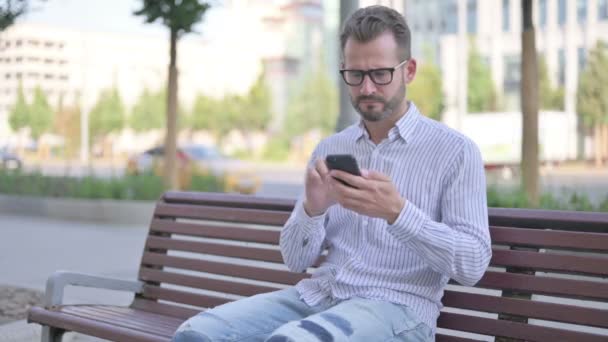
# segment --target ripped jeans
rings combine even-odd
[[[292,287],[282,290],[258,295],[222,305],[201,313],[185,321],[177,330],[172,341],[177,342],[248,342],[252,341],[281,342],[309,342],[367,341],[434,341],[433,332],[426,324],[422,323],[408,307],[383,301],[355,298],[334,303],[311,306],[302,301],[296,289]]]

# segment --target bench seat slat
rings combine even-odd
[[[154,333],[156,335],[170,335],[172,331],[181,323],[177,320],[168,318],[160,315],[152,316],[148,313],[146,317],[140,315],[130,308],[124,308],[132,312],[120,311],[111,312],[102,310],[95,306],[87,306],[75,305],[62,307],[60,311],[64,313],[84,318],[89,318],[103,323],[112,324],[118,324],[115,322],[120,322],[118,325],[126,328]]]
[[[129,307],[105,306],[94,306],[94,310],[101,313],[104,312],[108,314],[127,319],[134,319],[131,317],[135,317],[134,320],[141,323],[148,324],[153,323],[153,324],[167,328],[174,328],[176,324],[180,324],[183,320],[179,318],[171,317],[153,312],[148,312],[141,310],[137,310],[133,308]],[[89,304],[85,306],[81,305],[75,305],[73,306],[64,306],[63,310],[67,312],[74,308],[90,308]]]
[[[212,261],[193,259],[188,258],[164,255],[159,253],[145,252],[141,263],[158,266],[163,266],[210,273],[256,280],[272,282],[283,284],[292,285],[296,284],[300,280],[311,276],[305,272],[300,274],[287,271],[277,270],[258,267],[246,266]]]
[[[590,256],[566,255],[551,253],[542,253],[530,251],[504,250],[500,249],[493,249],[491,264],[497,266],[513,266],[538,270],[562,271],[580,274],[587,274],[604,276],[608,276],[608,258],[599,256]]]
[[[496,319],[478,317],[454,313],[442,312],[438,320],[438,327],[443,328],[460,331],[464,331],[486,335],[499,336],[520,339],[528,341],[566,341],[589,342],[605,342],[608,336],[555,328]]]
[[[493,244],[500,244],[554,248],[564,248],[601,251],[608,252],[608,234],[602,233],[576,232],[535,229],[504,227],[493,226],[489,228]]]
[[[154,212],[154,217],[163,217],[192,219],[215,220],[226,222],[237,222],[253,224],[274,225],[278,226],[284,224],[290,215],[290,212],[281,211],[261,210],[253,209],[231,208],[207,206],[181,205],[158,203]]]
[[[608,310],[581,307],[572,305],[551,303],[511,298],[461,292],[446,290],[442,301],[445,306],[449,307],[473,310],[494,313],[499,313],[523,316],[524,317],[548,320],[560,322],[608,328]]]
[[[608,301],[608,286],[604,283],[596,281],[564,279],[547,276],[548,277],[503,272],[487,271],[480,281],[476,285],[476,287],[485,287],[493,289],[512,290],[529,293],[561,296],[573,298],[599,300],[604,301]]]
[[[142,268],[139,274],[141,280],[149,281],[198,288],[203,288],[208,290],[229,293],[244,296],[249,296],[278,290],[280,289],[267,286],[256,285],[216,279],[205,277],[200,277],[146,268]]]
[[[259,197],[245,196],[237,194],[202,192],[172,191],[164,192],[163,201],[169,203],[185,204],[208,205],[236,208],[244,208],[270,210],[279,210],[291,212],[295,204],[295,200],[291,199],[281,198]]]
[[[148,312],[156,313],[179,319],[183,321],[199,313],[201,310],[165,303],[158,302],[154,300],[147,299],[137,296],[134,300],[130,307],[134,309],[140,310]]]
[[[81,317],[55,310],[49,310],[38,307],[32,307],[28,313],[28,321],[56,327],[70,331],[78,332],[97,337],[114,341],[147,342],[168,342],[170,338],[170,332],[160,336],[143,331],[122,326],[121,321],[125,319],[118,320],[113,324],[104,323],[93,319]]]
[[[481,340],[476,340],[467,338],[449,335],[439,334],[441,333],[436,333],[435,337],[436,337],[435,341],[438,342],[478,342]]]
[[[282,256],[279,250],[275,250],[255,247],[240,246],[206,242],[190,241],[153,236],[149,236],[146,242],[146,249],[156,249],[180,251],[214,255],[271,262],[283,264]]]
[[[213,238],[242,241],[247,242],[265,243],[269,244],[278,245],[279,241],[279,232],[268,230],[242,228],[236,225],[226,226],[214,226],[207,224],[198,224],[182,222],[176,222],[172,220],[154,219],[151,223],[150,230],[154,232],[169,233],[179,234],[196,237]]]
[[[143,290],[142,297],[149,298],[196,306],[203,308],[212,308],[230,301],[231,299],[208,295],[192,293],[179,290],[172,289],[149,285],[145,285]]]

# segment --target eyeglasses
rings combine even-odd
[[[400,63],[396,66],[391,68],[384,68],[372,69],[365,71],[366,70],[344,69],[340,70],[340,73],[346,84],[350,86],[358,86],[362,84],[366,75],[369,75],[371,81],[377,85],[386,85],[392,83],[394,71],[407,63],[410,59],[407,59]]]

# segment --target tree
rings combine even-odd
[[[16,102],[11,111],[9,115],[9,124],[12,130],[17,131],[21,129],[29,126],[30,114],[30,109],[26,100],[25,97],[22,85],[20,83],[19,85]]]
[[[476,47],[475,43],[471,41],[470,46],[468,59],[467,104],[468,112],[471,113],[494,111],[497,109],[497,94],[494,83],[492,79],[491,71],[487,64],[483,59]]]
[[[539,150],[538,127],[538,109],[539,105],[538,96],[539,85],[538,80],[537,54],[535,36],[535,32],[532,19],[533,7],[532,0],[522,0],[522,24],[523,28],[522,33],[522,61],[521,70],[522,80],[521,84],[522,124],[522,140],[521,153],[522,157],[521,164],[523,180],[522,184],[527,194],[530,203],[535,206],[539,204]]]
[[[63,98],[60,98],[58,109],[55,115],[53,125],[53,132],[63,137],[65,142],[65,156],[69,158],[77,156],[80,144],[81,118],[81,111],[76,100],[74,105],[68,106],[64,106],[63,102]]]
[[[215,133],[220,132],[222,125],[221,121],[222,117],[221,112],[221,101],[211,97],[202,94],[198,94],[195,100],[190,118],[190,122],[189,126],[194,130],[206,130]]]
[[[29,125],[31,130],[31,134],[34,139],[38,139],[41,135],[50,131],[52,127],[53,119],[53,110],[47,100],[46,96],[40,87],[35,87],[33,103],[30,108],[29,121]]]
[[[97,140],[101,139],[103,136],[115,131],[121,130],[124,126],[124,106],[121,97],[116,88],[103,90],[97,102],[90,113],[89,128],[92,139]]]
[[[15,20],[19,17],[26,13],[28,9],[29,1],[25,0],[3,0],[3,2],[0,6],[0,31],[2,31],[14,24]]]
[[[335,131],[341,131],[355,122],[359,117],[352,105],[351,102],[348,85],[341,80],[339,80],[339,94],[338,92],[339,100],[339,115],[337,115],[337,121],[335,124]],[[339,21],[339,26],[341,29],[350,15],[359,8],[359,0],[340,0]],[[339,52],[339,56],[343,56],[343,52],[341,46],[338,46]]]
[[[193,26],[202,20],[204,14],[210,7],[209,3],[196,0],[142,0],[142,8],[134,12],[135,15],[145,16],[145,23],[152,23],[160,20],[169,30],[170,36],[170,61],[168,69],[167,124],[167,130],[165,140],[165,156],[166,160],[164,173],[165,187],[174,189],[178,189],[178,181],[176,169],[176,152],[177,148],[176,144],[178,113],[178,70],[176,65],[177,57],[177,41],[185,34],[193,31]]]
[[[255,83],[253,84],[246,97],[244,110],[241,114],[241,116],[244,120],[244,124],[246,128],[261,130],[265,129],[271,118],[271,95],[270,90],[265,81],[263,70],[259,75]]]
[[[159,91],[155,93],[150,92],[148,89],[144,89],[133,109],[129,121],[130,127],[136,131],[141,132],[164,127],[165,123],[166,91]]]
[[[555,88],[551,86],[548,74],[548,70],[545,58],[543,56],[539,56],[538,61],[539,94],[540,108],[550,110],[558,110],[563,111],[565,107],[564,104],[564,87],[559,87]]]
[[[599,41],[595,48],[589,51],[588,63],[580,76],[579,81],[577,95],[577,112],[582,118],[584,125],[594,131],[595,155],[595,160],[596,166],[602,166],[603,150],[608,142],[608,133],[602,127],[608,125],[608,52],[605,43]]]
[[[307,78],[300,89],[288,104],[286,130],[291,136],[301,134],[315,128],[320,128],[324,134],[332,132],[338,115],[338,93],[329,76],[323,71],[323,67],[319,69]]]
[[[442,78],[441,74],[437,66],[432,62],[434,59],[431,53],[427,53],[425,59],[426,62],[421,65],[417,72],[415,81],[411,83],[407,89],[408,98],[413,101],[423,114],[431,118],[439,121],[444,108],[444,102]]]

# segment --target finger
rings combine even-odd
[[[323,158],[318,158],[315,163],[315,168],[319,174],[322,178],[325,178],[329,172],[329,170]]]
[[[340,179],[356,188],[360,189],[364,189],[368,187],[366,180],[363,177],[354,175],[351,174],[340,170],[331,170],[330,172],[330,176],[336,178]]]
[[[362,170],[362,176],[367,179],[374,180],[389,182],[391,182],[392,181],[390,177],[380,172],[373,170]]]

